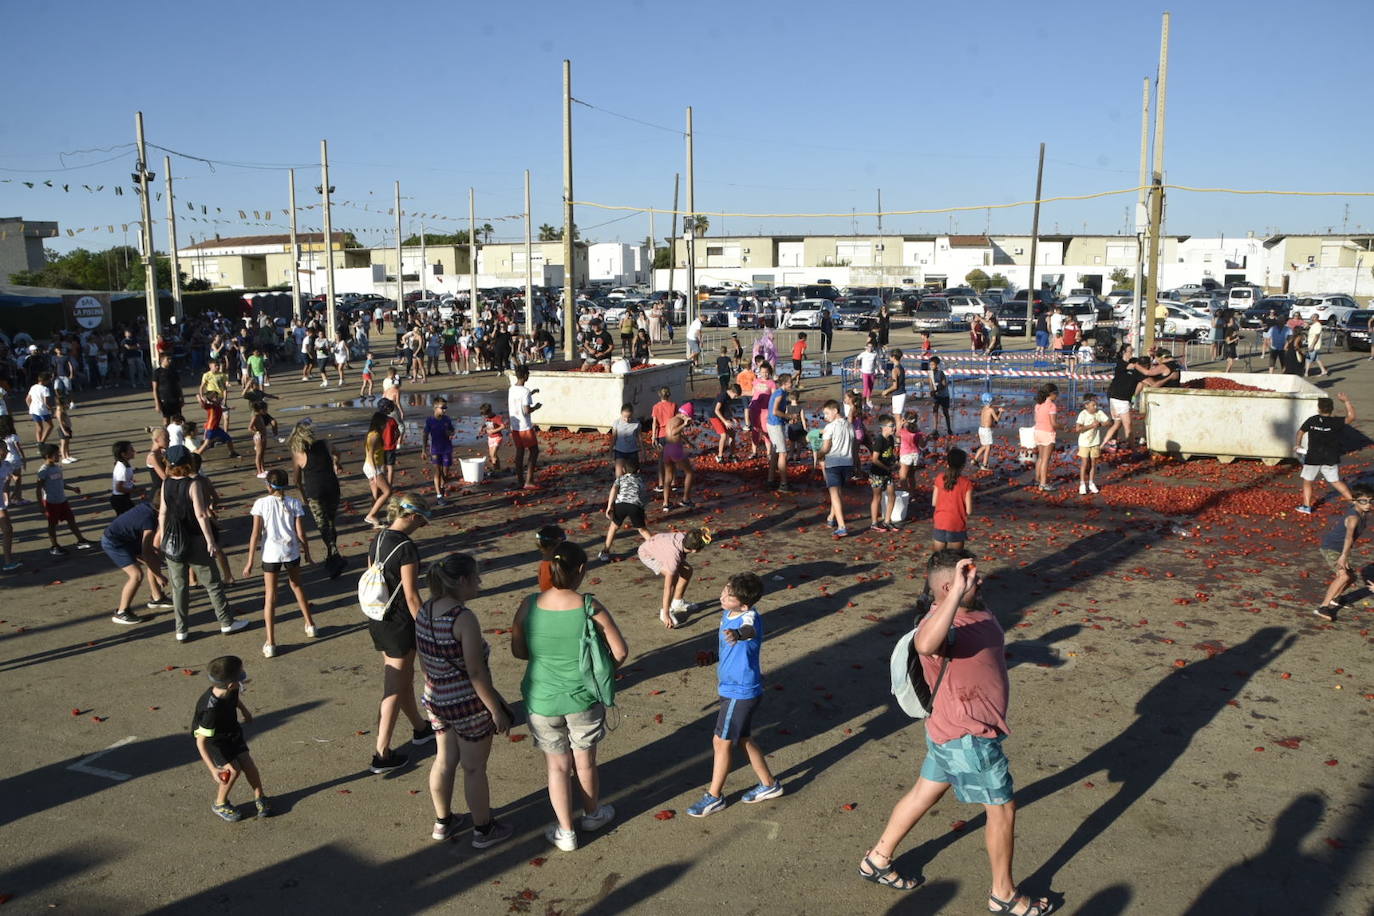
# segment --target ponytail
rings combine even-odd
[[[953,490],[966,463],[967,455],[965,451],[956,447],[949,450],[946,456],[946,469],[943,475],[942,483],[945,490]]]

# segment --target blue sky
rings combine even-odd
[[[150,143],[220,161],[297,165],[299,203],[317,202],[319,139],[329,138],[335,198],[382,211],[336,207],[334,223],[377,245],[388,241],[393,180],[401,180],[406,210],[466,218],[468,186],[476,187],[478,215],[489,218],[522,211],[522,169],[532,169],[535,224],[561,222],[561,60],[572,59],[574,96],[597,107],[574,106],[576,196],[583,201],[669,208],[674,172],[683,171],[683,109],[695,107],[697,209],[712,212],[838,212],[874,210],[878,187],[889,210],[989,204],[1033,197],[1037,143],[1047,142],[1046,197],[1134,186],[1138,164],[1141,80],[1157,69],[1161,7],[1133,2],[835,3],[616,2],[492,4],[336,2],[82,3],[8,5],[5,19],[11,43],[0,168],[0,215],[56,220],[65,228],[115,225],[115,230],[53,241],[58,250],[123,242],[120,224],[137,220],[137,198],[128,194],[134,110],[144,110]],[[1374,190],[1367,165],[1374,147],[1374,118],[1369,118],[1369,2],[1195,2],[1173,10],[1166,135],[1168,180],[1183,185],[1346,191]],[[1374,229],[1374,198],[1250,198],[1177,192],[1169,197],[1168,230],[1196,235]],[[277,232],[237,221],[237,209],[280,212],[286,205],[286,173],[173,158],[178,198],[223,209],[231,223],[178,222],[179,237]],[[1031,209],[884,218],[884,231],[1027,232]],[[1133,197],[1045,205],[1042,232],[1120,232]],[[714,215],[710,232],[872,232],[874,218],[772,220]],[[650,229],[647,216],[581,209],[577,221],[594,240],[641,240]],[[519,236],[520,222],[493,220],[498,238]],[[71,185],[70,192],[19,183],[46,179]],[[161,202],[154,209],[158,246],[164,246]],[[437,232],[464,225],[430,218]],[[316,210],[301,214],[302,225],[319,224]],[[149,154],[161,182],[162,151]]]

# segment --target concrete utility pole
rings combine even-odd
[[[1149,232],[1148,185],[1149,177],[1149,124],[1151,79],[1145,76],[1143,83],[1140,158],[1138,183],[1139,187],[1135,221],[1137,240],[1136,272],[1132,298],[1130,343],[1139,355],[1140,349],[1140,327],[1142,308],[1145,285],[1145,249]]]
[[[684,234],[687,246],[687,303],[685,313],[686,324],[690,325],[695,320],[697,311],[697,301],[695,277],[695,252],[696,218],[694,191],[694,168],[693,119],[692,106],[686,108],[686,169],[687,221]]]
[[[1165,121],[1170,13],[1163,13],[1156,103],[1150,217],[1151,226],[1149,252],[1149,281],[1145,298],[1147,309],[1144,330],[1143,350],[1147,352],[1153,348],[1155,337],[1155,314],[1159,287],[1160,257],[1164,196],[1163,182]]]
[[[297,232],[297,212],[294,173],[294,169],[289,169],[288,173],[289,207],[289,242],[291,258],[292,315],[304,320],[304,309],[301,300],[299,279],[300,257]]]
[[[427,288],[427,276],[428,268],[427,261],[426,238],[425,226],[423,221],[421,221],[420,228],[420,268],[419,275],[420,281],[421,297],[425,299],[430,298],[430,294]]]
[[[1030,245],[1030,259],[1026,318],[1027,322],[1027,337],[1032,337],[1035,317],[1034,306],[1037,288],[1036,279],[1036,267],[1040,210],[1040,202],[1042,190],[1045,145],[1042,141],[1039,148],[1039,156],[1033,214],[1033,221]]]
[[[329,183],[327,140],[321,139],[322,170],[322,184],[319,189],[323,200],[323,235],[326,269],[326,287],[327,335],[331,337],[335,334],[336,324],[336,309],[334,283],[334,263],[332,253],[332,236],[331,197],[333,189]]]
[[[137,172],[132,176],[140,188],[142,225],[141,226],[142,260],[145,271],[145,288],[149,341],[148,359],[153,370],[158,367],[156,344],[160,328],[157,293],[156,266],[153,250],[149,183],[155,176],[147,170],[146,146],[144,134],[143,117],[141,111],[136,113]]]
[[[564,59],[563,64],[563,155],[564,236],[563,241],[564,267],[563,338],[565,358],[572,361],[574,355],[574,311],[575,293],[573,228],[574,224],[573,193],[572,122],[571,108],[572,104],[570,60]]]
[[[184,320],[182,300],[179,278],[179,263],[173,189],[173,182],[170,163],[170,156],[164,156],[164,168],[165,190],[167,201],[169,256],[175,319],[176,324],[181,325]]]
[[[477,252],[476,233],[474,189],[469,187],[469,270],[470,292],[470,306],[475,319],[478,298],[477,275]]]
[[[525,271],[525,316],[527,333],[533,336],[534,330],[532,248],[532,218],[530,172],[527,168],[524,172],[524,196],[525,210],[524,233]]]
[[[670,255],[670,262],[668,280],[668,322],[672,321],[672,307],[674,287],[674,274],[676,259],[675,240],[676,242],[680,174],[675,172],[672,212],[670,222],[670,235],[668,240]]]
[[[877,191],[877,231],[880,236],[882,233],[882,193],[880,187]]]
[[[394,184],[395,204],[394,208],[396,224],[395,248],[398,262],[396,279],[397,285],[396,303],[398,309],[402,308],[404,301],[403,276],[402,220],[401,196],[398,179]]]

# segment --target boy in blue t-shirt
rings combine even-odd
[[[456,429],[447,412],[447,399],[438,396],[433,402],[433,415],[426,420],[422,438],[422,448],[427,447],[430,457],[436,505],[441,506],[445,504],[444,498],[449,470],[453,462],[452,438]]]
[[[762,580],[754,573],[742,573],[730,577],[719,598],[723,611],[719,635],[718,691],[721,698],[721,706],[713,738],[714,758],[712,780],[708,792],[686,811],[692,817],[704,817],[725,808],[724,785],[731,766],[733,746],[737,743],[742,745],[759,780],[757,785],[744,793],[741,800],[746,803],[754,803],[782,795],[783,789],[772,773],[762,751],[751,735],[752,717],[763,690],[759,658],[764,629],[755,607],[763,592]]]

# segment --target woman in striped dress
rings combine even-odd
[[[508,732],[511,722],[507,706],[493,684],[488,663],[489,647],[482,636],[478,620],[464,602],[480,594],[480,577],[475,559],[468,554],[454,553],[428,567],[427,584],[430,595],[415,619],[416,645],[426,679],[422,703],[436,735],[437,754],[428,780],[436,817],[432,835],[437,841],[453,838],[464,824],[450,810],[457,766],[460,762],[464,772],[464,793],[473,821],[473,848],[484,849],[510,838],[514,828],[493,818],[486,767],[494,734]]]

